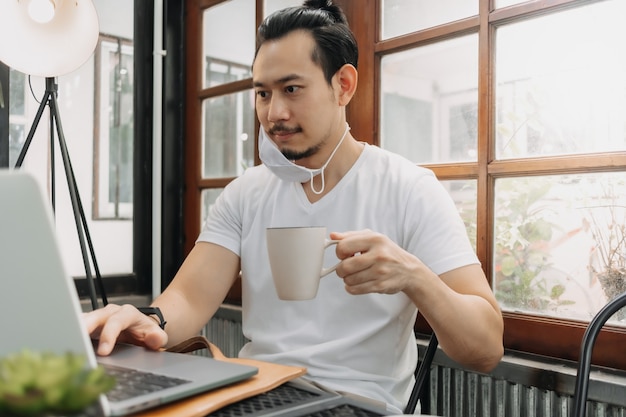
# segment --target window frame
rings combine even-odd
[[[94,57],[95,72],[94,77],[95,83],[94,106],[94,125],[93,186],[92,211],[94,219],[103,220],[113,219],[118,220],[127,220],[132,218],[132,202],[108,201],[109,197],[105,190],[110,187],[108,173],[110,164],[109,145],[110,138],[102,133],[109,133],[110,128],[108,118],[102,117],[107,114],[105,110],[108,104],[105,100],[113,90],[117,94],[122,94],[109,81],[110,72],[106,72],[108,61],[107,52],[111,52],[109,45],[116,45],[115,53],[117,59],[121,59],[122,55],[134,57],[132,40],[113,35],[100,33]],[[117,114],[113,116],[118,119],[121,108],[115,108]]]
[[[498,26],[515,21],[533,18],[543,14],[561,11],[603,0],[584,0],[530,1],[494,10],[494,0],[479,0],[479,15],[381,41],[379,33],[382,0],[335,0],[345,12],[359,45],[359,87],[347,110],[347,116],[354,136],[370,144],[379,145],[380,65],[384,55],[471,33],[478,34],[478,156],[476,162],[423,165],[433,170],[440,180],[477,180],[477,253],[487,277],[492,277],[494,228],[492,220],[494,212],[494,185],[497,178],[572,173],[626,171],[626,152],[619,152],[495,161],[495,134],[494,129],[495,89],[493,84],[495,32]],[[187,73],[188,77],[187,88],[186,190],[185,195],[186,210],[185,233],[189,237],[184,248],[190,250],[200,229],[201,193],[203,189],[224,187],[234,178],[202,179],[199,156],[201,147],[201,104],[203,99],[244,90],[251,87],[251,79],[243,80],[206,89],[202,88],[202,11],[224,0],[187,0]],[[520,313],[504,312],[505,325],[504,344],[507,349],[576,361],[587,322],[544,317]],[[626,359],[618,349],[626,342],[626,328],[607,325],[600,334],[594,351],[593,362],[597,365],[626,369]],[[226,302],[240,303],[240,295],[235,285]],[[262,0],[256,0],[258,26],[262,17]],[[427,333],[428,324],[419,320],[416,329]]]
[[[494,232],[493,225],[494,189],[495,180],[499,178],[521,176],[537,176],[551,174],[626,171],[626,152],[577,155],[551,158],[529,158],[521,160],[495,160],[495,134],[493,124],[495,109],[495,90],[492,77],[495,62],[494,51],[495,29],[500,25],[588,4],[586,0],[563,0],[556,2],[529,2],[494,10],[491,0],[479,0],[479,15],[394,38],[379,40],[378,24],[381,11],[381,0],[372,0],[366,7],[360,8],[350,0],[344,0],[346,13],[351,22],[377,21],[375,29],[368,29],[357,23],[353,28],[360,46],[360,56],[374,63],[372,71],[359,62],[359,91],[368,96],[355,97],[351,104],[360,101],[379,104],[380,60],[383,55],[470,33],[477,33],[479,38],[478,158],[476,163],[423,165],[433,170],[440,180],[463,179],[474,179],[478,181],[477,210],[477,253],[487,277],[492,277]],[[570,360],[578,360],[580,343],[588,322],[545,317],[522,313],[504,312],[505,327],[504,342],[505,348]],[[618,368],[626,368],[626,360],[617,348],[626,341],[626,329],[616,326],[606,325],[598,339],[593,357],[594,364]],[[364,122],[366,131],[374,132],[374,143],[377,145],[379,116],[377,104],[373,109],[349,108],[350,118],[355,119],[359,114],[375,114]],[[427,331],[427,323],[417,322],[417,330]],[[374,87],[362,89],[364,76],[366,85]],[[369,12],[368,16],[363,17],[362,12]]]
[[[204,86],[203,30],[203,12],[210,7],[216,6],[229,0],[186,0],[186,5],[188,12],[186,16],[187,41],[186,70],[187,79],[186,88],[186,128],[187,132],[185,146],[185,191],[184,196],[185,208],[184,233],[187,237],[184,246],[185,253],[189,253],[195,244],[195,239],[199,234],[201,227],[202,199],[202,191],[210,189],[223,188],[236,177],[226,177],[204,178],[202,162],[202,107],[203,101],[208,99],[246,91],[252,88],[252,77],[208,87]],[[238,279],[226,297],[225,302],[237,305],[241,305],[241,284]],[[263,0],[255,0],[255,25],[260,24],[263,14]],[[258,151],[255,145],[254,160],[255,165],[259,164]],[[258,121],[255,121],[255,130],[258,129]]]

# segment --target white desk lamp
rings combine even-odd
[[[55,78],[73,71],[83,64],[91,55],[96,47],[99,35],[99,25],[96,10],[91,0],[0,0],[0,60],[11,68],[27,74],[46,78],[46,89],[35,118],[17,161],[16,168],[21,166],[39,123],[45,107],[49,106],[50,126],[55,126],[67,181],[86,273],[87,281],[93,309],[97,308],[97,299],[91,271],[89,254],[93,263],[104,305],[107,303],[102,282],[70,160],[58,112],[57,95],[58,88]],[[52,203],[54,209],[54,129],[51,129],[52,193]],[[88,255],[86,244],[90,246]]]
[[[0,59],[7,65],[23,73],[44,77],[56,77],[73,71],[83,64],[92,54],[97,44],[99,33],[98,16],[91,0],[1,0],[0,8]]]

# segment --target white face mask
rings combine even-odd
[[[346,136],[350,128],[346,123],[346,128],[342,137],[328,159],[321,168],[312,169],[300,166],[287,159],[273,141],[267,135],[262,126],[259,132],[259,156],[264,165],[276,175],[283,180],[287,181],[303,183],[310,180],[310,185],[312,192],[318,195],[324,191],[325,185],[324,170],[330,162]],[[313,178],[321,174],[322,185],[320,190],[315,190],[313,183]]]

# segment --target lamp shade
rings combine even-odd
[[[73,71],[83,64],[92,54],[97,44],[99,32],[98,16],[91,0],[53,0],[49,2],[55,6],[54,13],[50,21],[40,23],[33,19],[29,13],[29,7],[32,0],[0,0],[0,60],[10,67],[27,74],[45,77],[56,77]]]

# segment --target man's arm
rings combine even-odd
[[[108,355],[112,349],[115,341],[138,344],[154,349],[176,344],[191,336],[196,335],[217,310],[237,277],[240,269],[239,257],[232,252],[220,246],[210,243],[198,242],[187,257],[171,283],[161,295],[155,299],[152,305],[160,308],[167,323],[164,331],[160,329],[155,320],[142,314],[135,308],[129,305],[121,306],[110,304],[103,308],[84,314],[84,319],[89,333],[99,340],[98,355]]]
[[[416,257],[401,248],[384,235],[365,230],[355,232],[331,233],[330,238],[340,240],[335,251],[342,261],[337,269],[337,275],[343,278],[347,291],[354,295],[370,293],[395,294],[402,291],[409,297],[436,333],[441,347],[452,359],[473,370],[487,372],[497,365],[503,354],[503,320],[499,306],[481,268],[478,264],[461,267],[438,276]]]
[[[436,333],[441,347],[447,355],[467,368],[481,372],[488,372],[498,364],[503,354],[503,320],[499,306],[479,264],[474,264],[455,269],[439,276],[426,269],[416,281],[415,285],[405,291],[415,304]]]

